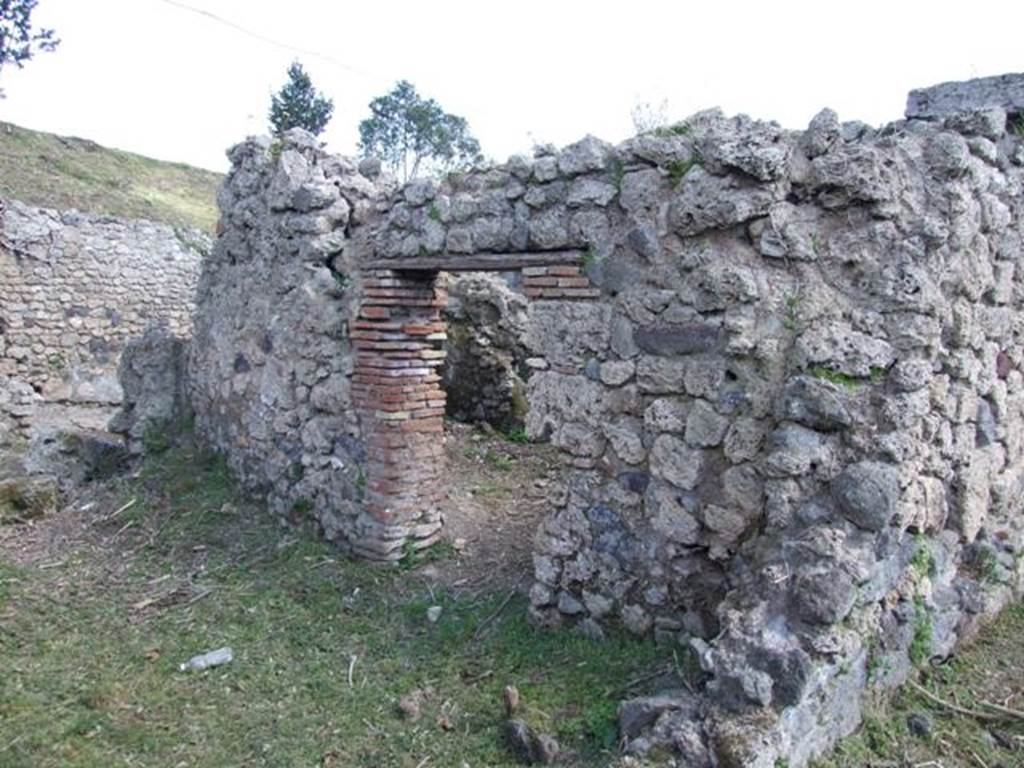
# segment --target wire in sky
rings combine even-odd
[[[160,0],[168,5],[203,16],[252,38],[285,50],[321,59],[360,77],[377,80],[384,79],[379,76],[349,65],[327,54],[312,50],[303,48],[279,41],[244,27],[228,19],[222,17],[210,11],[175,0]]]

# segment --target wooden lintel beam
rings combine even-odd
[[[363,264],[361,269],[388,269],[406,271],[502,271],[517,270],[525,267],[579,264],[584,258],[581,250],[565,250],[563,251],[548,251],[504,253],[447,254],[374,260]]]

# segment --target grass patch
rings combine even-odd
[[[514,458],[495,451],[486,450],[481,454],[483,459],[488,466],[493,469],[500,472],[507,472],[512,470],[516,463]]]
[[[908,765],[977,766],[1019,766],[1024,752],[1024,723],[1017,721],[984,721],[950,712],[907,686],[890,700],[879,701],[868,707],[861,729],[839,743],[830,755],[812,763],[815,768],[862,768],[866,766]],[[1024,605],[1016,604],[1007,609],[994,624],[986,628],[978,642],[943,665],[927,668],[922,684],[939,699],[970,709],[982,708],[981,699],[1001,703],[1009,697],[1018,709],[1024,688],[1024,648],[1019,640],[1024,633]],[[929,737],[914,735],[906,724],[910,714],[925,714],[935,723]]]
[[[403,555],[398,564],[400,569],[407,571],[414,570],[425,565],[452,559],[457,554],[453,544],[450,540],[442,538],[435,544],[425,549],[416,549],[413,540],[406,540],[403,550]]]
[[[933,621],[923,598],[917,597],[915,601],[915,612],[913,624],[913,633],[909,651],[909,658],[914,665],[919,667],[925,664],[931,656],[934,630]]]
[[[164,162],[127,152],[102,147],[90,141],[39,132],[0,122],[0,197],[15,199],[31,205],[66,210],[72,208],[92,213],[129,218],[143,218],[179,227],[189,227],[213,232],[218,216],[215,198],[216,190],[223,178],[221,174],[179,163]]]
[[[669,182],[673,188],[678,187],[684,177],[694,166],[698,165],[698,161],[694,159],[688,160],[677,159],[669,162],[664,166]]]
[[[685,120],[671,125],[659,127],[650,132],[654,135],[661,138],[680,137],[692,136],[693,131],[692,127]]]
[[[992,550],[986,548],[979,551],[976,567],[979,575],[984,582],[990,584],[999,581],[999,573],[1000,569],[998,559]]]
[[[531,443],[525,427],[521,426],[515,426],[501,433],[505,440],[511,443],[524,445]]]
[[[872,366],[867,377],[859,377],[846,374],[824,365],[817,365],[808,369],[808,373],[817,378],[831,382],[852,391],[856,391],[866,381],[873,384],[877,384],[881,382],[888,372],[886,368],[878,366]]]
[[[505,596],[430,589],[407,568],[389,569],[346,561],[329,543],[282,529],[277,521],[238,493],[223,462],[198,448],[178,445],[149,460],[140,474],[110,494],[112,510],[134,497],[138,501],[106,526],[108,531],[130,525],[114,547],[90,550],[87,542],[70,546],[63,568],[16,568],[0,557],[0,764],[8,768],[123,765],[384,766],[513,766],[503,738],[502,687],[512,683],[520,689],[526,720],[552,733],[588,765],[606,765],[614,755],[616,705],[627,682],[666,660],[666,650],[613,633],[602,643],[568,631],[536,631],[526,620],[526,601],[516,597],[477,639],[477,631],[500,607]],[[195,654],[226,645],[234,648],[234,663],[200,673],[180,673],[176,666]],[[136,609],[140,599],[180,582],[209,591],[207,598]],[[415,690],[424,692],[421,718],[411,722],[398,714],[397,699]],[[95,570],[101,556],[109,557],[113,579]],[[437,623],[426,620],[427,607],[443,606]]]
[[[1024,113],[1016,115],[1016,118],[1010,121],[1010,132],[1019,137],[1024,138]]]
[[[503,499],[510,498],[512,494],[512,489],[495,483],[484,483],[473,489],[476,496],[484,498]]]
[[[802,299],[799,293],[795,293],[786,298],[786,315],[783,321],[783,326],[788,330],[795,333],[799,327],[799,311]]]
[[[915,571],[919,578],[929,577],[935,573],[936,565],[934,555],[925,536],[919,533],[915,537],[915,551],[910,563],[911,568]]]
[[[609,181],[616,187],[617,192],[621,193],[622,184],[625,174],[625,166],[623,162],[618,156],[609,158],[607,168]]]
[[[809,374],[815,377],[838,385],[852,391],[857,391],[862,381],[856,377],[846,374],[828,367],[819,365],[811,367],[808,371]]]

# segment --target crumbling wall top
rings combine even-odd
[[[947,82],[923,88],[912,90],[909,94],[905,113],[907,118],[928,119],[943,118],[970,111],[994,108],[1002,109],[1009,113],[1024,113],[1024,73],[1009,73],[1001,75],[979,78],[966,81]]]

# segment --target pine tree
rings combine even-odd
[[[333,111],[333,102],[315,89],[309,76],[298,61],[294,61],[288,68],[288,81],[277,94],[273,94],[269,118],[274,134],[281,134],[290,129],[297,127],[305,129],[315,135],[319,135],[331,118]]]

